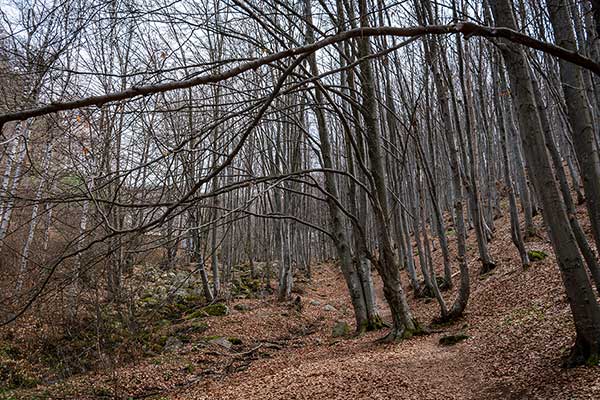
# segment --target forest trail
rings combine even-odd
[[[470,367],[463,345],[444,347],[437,344],[440,334],[416,337],[400,344],[380,344],[375,341],[384,332],[374,332],[361,337],[341,340],[332,338],[330,330],[337,318],[344,318],[344,307],[350,306],[343,300],[344,292],[343,282],[332,266],[327,265],[316,269],[317,277],[307,294],[309,298],[318,299],[320,304],[308,304],[301,318],[318,322],[319,330],[307,336],[295,336],[288,347],[282,349],[270,357],[253,362],[246,371],[227,376],[223,379],[210,379],[173,397],[179,399],[341,399],[349,398],[396,399],[461,399],[468,398],[471,385],[478,381],[476,371],[468,372]],[[335,304],[336,311],[322,311],[325,304]],[[329,299],[329,303],[323,303],[321,299]]]
[[[229,302],[229,316],[203,318],[209,329],[187,335],[185,342],[173,349],[129,363],[72,377],[61,383],[22,393],[28,400],[44,391],[46,398],[83,399],[107,398],[103,393],[114,393],[110,398],[127,399],[179,400],[222,399],[432,399],[600,399],[600,369],[588,367],[565,369],[559,367],[574,335],[570,313],[550,244],[539,238],[529,240],[528,248],[548,252],[548,257],[525,270],[520,267],[516,251],[510,243],[509,224],[503,218],[497,221],[496,238],[490,248],[499,266],[488,275],[480,276],[474,238],[468,242],[472,287],[471,300],[464,318],[450,325],[430,326],[431,322],[438,314],[438,306],[434,299],[415,298],[411,292],[408,298],[412,309],[421,324],[430,328],[431,333],[392,344],[383,344],[376,341],[386,333],[385,329],[359,336],[333,337],[332,329],[338,321],[345,321],[353,329],[353,314],[339,266],[332,262],[314,266],[312,281],[297,280],[294,296],[300,296],[302,307],[299,312],[295,302],[279,303],[274,295],[256,299],[234,299]],[[443,346],[438,343],[443,335],[465,333],[470,338],[451,346]],[[390,320],[381,291],[380,278],[375,274],[379,306],[385,321]],[[218,336],[236,343],[228,349],[214,341]],[[186,324],[182,322],[167,328],[176,333]],[[452,301],[455,290],[443,293],[447,301]],[[441,267],[439,248],[432,255]]]
[[[252,321],[263,313],[282,313],[297,321],[290,326],[265,325],[284,335],[283,329],[294,332],[287,346],[276,352],[252,362],[245,371],[211,377],[169,396],[173,399],[482,399],[600,399],[600,370],[586,367],[568,370],[560,368],[561,359],[571,344],[564,340],[573,329],[568,306],[549,244],[538,238],[528,243],[529,247],[545,251],[550,256],[525,271],[521,269],[516,252],[510,244],[509,224],[499,220],[495,247],[490,247],[499,263],[498,268],[487,276],[479,277],[474,243],[469,243],[472,255],[470,265],[473,287],[470,304],[465,318],[449,326],[435,327],[432,333],[395,344],[383,344],[375,342],[384,332],[372,332],[360,337],[341,340],[332,338],[331,328],[339,318],[352,323],[351,310],[341,275],[337,268],[328,264],[315,267],[313,283],[302,285],[304,309],[301,313],[289,312],[272,303],[265,307],[241,315],[243,320]],[[411,306],[423,324],[429,324],[439,311],[434,300],[417,299],[410,295]],[[465,332],[470,339],[452,346],[440,346],[439,340],[442,335]],[[257,332],[244,331],[243,326],[253,326],[240,320],[228,333],[245,336],[255,341]],[[380,308],[387,316],[379,287]],[[325,304],[333,305],[336,311],[323,311]],[[218,329],[229,330],[224,318]],[[298,334],[298,329],[309,330],[307,335]],[[451,299],[454,294],[445,293],[446,298]],[[433,254],[440,258],[439,250]]]

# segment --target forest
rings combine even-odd
[[[0,0],[0,399],[432,399],[599,399],[600,391],[600,0]]]

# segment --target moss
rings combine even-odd
[[[195,368],[193,364],[188,364],[184,367],[184,371],[188,372],[186,373],[190,373],[194,372]]]
[[[204,298],[200,295],[191,294],[186,296],[183,299],[185,303],[190,304],[198,303],[202,302]]]
[[[439,340],[440,345],[447,346],[455,345],[456,344],[460,342],[470,338],[471,337],[466,334],[461,332],[453,335],[448,335],[442,336]]]
[[[209,327],[209,325],[205,322],[199,321],[197,321],[193,323],[192,324],[189,331],[191,333],[195,333],[202,332],[206,331]]]
[[[142,306],[147,307],[153,307],[158,305],[159,304],[159,300],[151,295],[147,295],[139,300],[139,302]]]
[[[239,297],[243,297],[250,298],[255,297],[255,293],[260,292],[262,284],[261,280],[253,278],[249,275],[245,275],[240,277],[240,278],[233,282],[232,294]]]
[[[367,331],[372,331],[381,329],[385,327],[386,327],[386,325],[382,318],[378,315],[375,315],[375,316],[368,320]]]
[[[348,335],[350,331],[350,328],[348,324],[344,321],[339,321],[333,326],[332,331],[332,337],[336,338],[339,337],[343,337]]]
[[[414,334],[414,332],[410,330],[405,329],[402,333],[401,339],[405,339],[404,340],[412,338]]]
[[[160,336],[157,342],[160,346],[164,346],[166,344],[168,337],[169,336],[164,335],[162,336]]]
[[[242,344],[242,340],[236,337],[229,337],[226,339],[234,345],[240,345]]]
[[[190,320],[192,319],[196,319],[203,318],[209,316],[207,312],[202,309],[194,311],[190,314],[188,314],[185,318]]]
[[[598,354],[591,354],[587,359],[585,363],[585,365],[590,366],[596,366],[600,365],[600,355]]]
[[[541,261],[545,259],[548,255],[548,254],[543,251],[539,250],[531,250],[527,252],[529,259],[533,262],[537,261]]]
[[[224,316],[229,314],[229,309],[226,304],[220,303],[216,303],[202,308],[200,311],[202,311],[208,315],[209,316]]]
[[[420,336],[427,335],[430,333],[429,329],[424,326],[421,323],[420,325],[419,321],[415,318],[412,319],[415,329],[411,333],[415,336]]]
[[[250,310],[250,306],[246,304],[239,303],[234,305],[234,309],[241,312],[249,311]]]
[[[379,315],[374,316],[368,320],[363,321],[357,329],[357,334],[361,334],[365,332],[378,330],[388,326]]]

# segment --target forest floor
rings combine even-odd
[[[332,337],[332,328],[340,319],[353,326],[353,316],[343,278],[337,267],[331,263],[314,266],[312,282],[299,282],[297,287],[302,306],[299,312],[294,303],[279,303],[273,298],[235,300],[230,305],[231,312],[228,316],[206,318],[209,328],[172,351],[107,370],[75,376],[59,384],[40,386],[28,391],[14,393],[8,398],[149,399],[507,399],[600,399],[600,367],[561,368],[561,362],[573,341],[574,335],[569,309],[549,242],[537,237],[527,243],[529,249],[542,250],[550,255],[544,260],[536,262],[527,270],[522,269],[510,240],[508,220],[498,219],[491,250],[498,267],[486,276],[479,276],[475,242],[469,241],[472,292],[465,317],[451,325],[431,327],[431,333],[392,344],[383,344],[375,341],[386,333],[384,329],[359,336]],[[436,300],[417,298],[409,293],[409,301],[415,315],[423,325],[429,325],[438,312]],[[451,346],[439,345],[442,336],[459,332],[468,335],[468,339]],[[379,276],[374,276],[379,292],[378,300],[384,319],[389,320],[380,287]],[[227,349],[215,337],[227,338],[235,344]],[[453,301],[456,292],[450,291],[444,294],[448,302]],[[433,258],[439,261],[442,252],[436,248]]]

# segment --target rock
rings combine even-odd
[[[337,321],[332,330],[332,337],[336,338],[338,337],[342,337],[348,335],[350,331],[350,328],[348,324],[344,321],[339,320],[341,321]]]
[[[310,304],[314,306],[319,306],[321,303],[317,300],[312,300],[311,299]]]
[[[210,315],[207,312],[202,309],[201,309],[193,312],[185,317],[187,319],[197,319],[207,317]]]
[[[229,314],[229,309],[226,304],[220,303],[216,303],[202,308],[200,311],[204,311],[207,315],[212,316],[225,316]]]
[[[448,335],[442,336],[439,340],[440,345],[446,346],[450,346],[453,345],[470,338],[467,334],[463,333],[459,333],[452,335]]]
[[[173,336],[169,336],[166,340],[163,349],[166,352],[173,352],[182,347],[183,343],[177,337]]]
[[[191,324],[183,326],[175,331],[179,334],[185,334],[202,333],[209,329],[209,325],[206,322],[202,321],[193,321]]]
[[[233,344],[227,339],[223,337],[218,337],[207,341],[211,344],[217,345],[223,347],[230,350]]]
[[[241,303],[238,303],[233,306],[234,309],[241,312],[250,311],[251,309],[251,307],[249,305]]]
[[[336,308],[329,304],[326,304],[323,308],[324,311],[333,312],[331,311],[336,311]]]
[[[184,302],[188,304],[194,304],[201,303],[204,299],[205,298],[201,295],[194,293],[188,293],[183,299]]]

